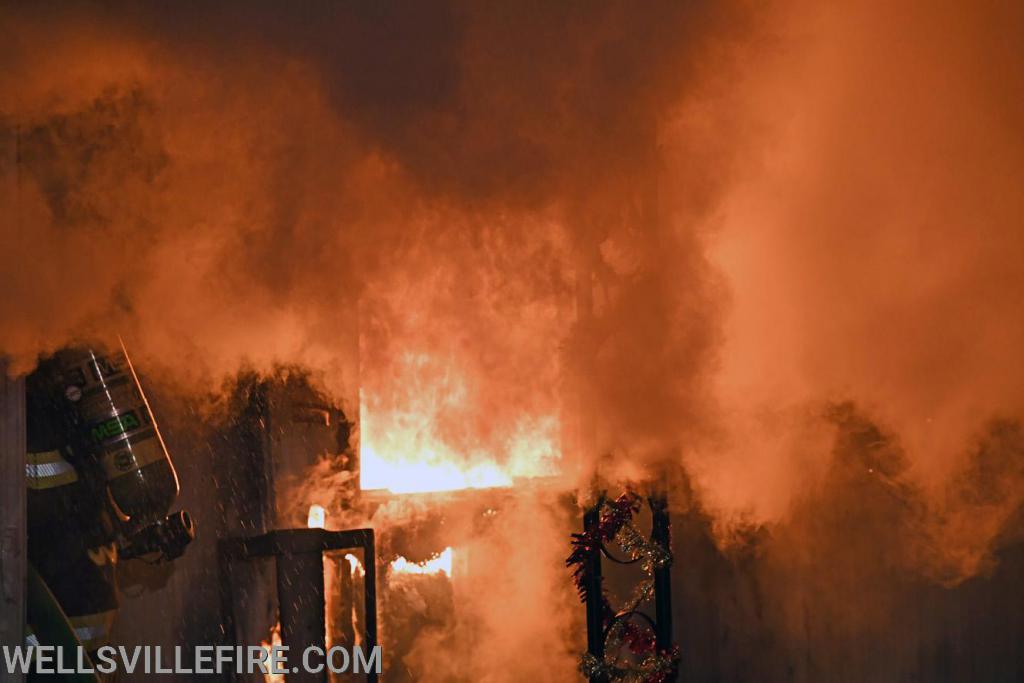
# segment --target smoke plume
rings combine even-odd
[[[1020,418],[1024,404],[1024,274],[1022,101],[1021,8],[1011,3],[799,3],[773,8],[738,3],[606,2],[532,4],[452,2],[175,5],[8,4],[0,8],[0,122],[3,255],[0,348],[24,372],[44,353],[79,340],[120,334],[149,373],[184,392],[214,391],[243,367],[265,372],[282,363],[308,367],[354,411],[360,385],[379,435],[410,430],[471,459],[482,453],[515,465],[517,436],[532,428],[575,485],[599,470],[608,479],[685,478],[725,533],[747,523],[775,525],[781,562],[832,537],[804,524],[810,510],[828,509],[838,476],[873,476],[907,505],[850,490],[851,505],[901,520],[889,532],[913,541],[898,561],[951,582],[985,567],[991,544],[1022,500]],[[472,610],[500,640],[525,639],[542,615],[505,623],[480,604]],[[475,680],[545,680],[534,666],[502,660],[497,671],[478,670]],[[557,564],[512,587],[522,593],[569,583]],[[858,419],[879,438],[843,440]],[[426,398],[427,425],[410,421],[411,405]]]

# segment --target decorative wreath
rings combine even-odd
[[[654,570],[670,565],[673,558],[668,550],[639,532],[633,524],[633,516],[639,511],[641,498],[628,490],[612,502],[602,498],[599,504],[599,520],[595,527],[572,535],[572,552],[565,563],[573,569],[573,579],[582,603],[587,601],[589,572],[587,559],[592,552],[599,552],[607,543],[614,542],[634,561],[639,560],[645,575],[623,607],[616,613],[603,589],[600,597],[603,631],[606,635],[604,661],[587,652],[582,655],[579,670],[585,677],[603,677],[610,681],[623,681],[627,683],[664,683],[675,679],[679,661],[679,648],[674,644],[668,651],[657,647],[653,624],[643,613],[637,611],[638,607],[654,595]],[[624,647],[636,661],[626,666],[619,656]],[[643,617],[647,623],[642,627],[628,619],[635,615]]]

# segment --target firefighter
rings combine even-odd
[[[116,567],[119,556],[174,559],[194,537],[191,521],[186,512],[167,514],[179,491],[177,476],[134,370],[122,346],[111,353],[93,347],[62,350],[44,360],[26,380],[28,547],[30,575],[48,588],[28,595],[52,595],[59,607],[78,642],[91,654],[107,643],[118,605]],[[42,644],[44,633],[54,634],[52,613],[29,600],[28,644]]]

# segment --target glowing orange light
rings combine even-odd
[[[399,557],[391,563],[391,569],[393,573],[404,574],[437,574],[442,573],[450,577],[452,576],[453,553],[453,549],[449,547],[433,558],[419,563],[411,563],[404,557]]]
[[[307,523],[308,528],[325,528],[326,512],[322,505],[314,504],[310,506],[308,514]]]
[[[272,651],[272,647],[281,647],[282,643],[280,631],[280,623],[278,622],[272,628],[270,632],[270,641],[261,641],[261,648],[267,652],[267,659],[264,661],[270,661]],[[285,679],[283,673],[274,673],[268,672],[263,674],[265,683],[282,683]]]
[[[478,409],[469,383],[456,363],[423,354],[410,353],[401,358],[391,382],[404,388],[396,394],[392,391],[386,401],[369,389],[361,394],[360,421],[360,481],[362,489],[387,489],[395,493],[434,492],[511,486],[516,478],[545,476],[554,474],[559,457],[560,426],[557,417],[550,415],[525,415],[507,422],[507,428],[484,439],[456,444],[439,426],[453,415],[473,416]]]
[[[343,559],[348,562],[351,576],[364,576],[365,571],[361,562],[354,554],[345,554]]]

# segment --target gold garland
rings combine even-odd
[[[627,619],[617,619],[609,628],[605,642],[605,656],[603,661],[586,651],[581,657],[579,670],[586,678],[601,677],[609,681],[621,681],[625,683],[664,683],[673,679],[678,666],[679,652],[677,645],[666,651],[659,651],[649,630],[637,629],[635,625],[627,625]],[[604,501],[601,506],[610,508],[611,522],[614,526],[613,541],[634,561],[639,559],[646,576],[637,586],[618,614],[625,615],[634,612],[654,595],[654,571],[671,564],[672,556],[668,550],[639,532],[631,521],[632,512],[638,509],[638,497],[630,492],[622,496],[611,505]],[[618,654],[624,646],[640,660],[629,668],[621,666]],[[611,609],[605,598],[605,613],[610,616]],[[583,577],[577,573],[578,586]],[[570,558],[570,564],[575,563],[574,558]],[[584,541],[589,539],[576,537]]]

